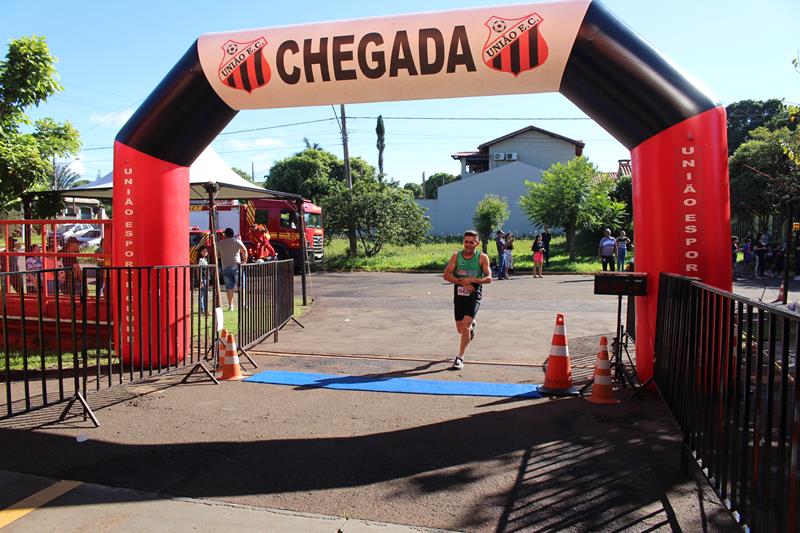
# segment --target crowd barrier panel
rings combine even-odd
[[[685,466],[693,459],[738,521],[753,531],[798,531],[798,460],[800,456],[800,395],[797,357],[800,346],[800,316],[785,309],[749,299],[706,285],[695,279],[661,273],[655,346],[655,379],[660,393],[682,431]]]

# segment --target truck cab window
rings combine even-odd
[[[257,209],[255,212],[255,224],[261,224],[265,226],[268,226],[269,215],[269,211],[265,209]]]
[[[290,228],[297,229],[296,219],[296,215],[294,211],[283,209],[280,213],[280,226],[283,228]]]

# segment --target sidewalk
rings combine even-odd
[[[183,498],[168,498],[152,494],[94,484],[74,482],[69,484],[43,477],[0,471],[0,528],[9,533],[51,531],[82,533],[88,531],[138,532],[142,531],[259,532],[270,531],[292,533],[318,532],[323,533],[431,533],[444,531],[359,520],[245,506],[214,501]]]

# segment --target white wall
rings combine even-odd
[[[532,181],[540,181],[542,170],[523,163],[514,162],[491,171],[474,175],[465,180],[460,180],[438,188],[438,200],[416,200],[420,205],[428,209],[428,214],[431,218],[432,229],[431,234],[436,236],[460,234],[474,226],[472,219],[477,204],[489,193],[497,195],[506,200],[509,206],[510,217],[502,229],[518,234],[530,234],[536,229],[527,218],[518,205],[519,197],[528,192],[524,185],[525,180]]]

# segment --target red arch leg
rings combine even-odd
[[[648,273],[648,295],[637,299],[636,328],[637,370],[642,381],[653,376],[653,352],[658,292],[658,272],[668,272],[697,277],[704,282],[725,290],[732,289],[732,267],[730,259],[730,211],[725,109],[720,106],[683,121],[644,142],[632,150],[635,245],[635,265],[637,271]]]
[[[189,223],[189,168],[162,161],[116,141],[114,152],[115,161],[114,182],[112,260],[114,267],[127,267],[189,264],[189,249],[187,239]],[[185,354],[185,341],[182,337],[185,316],[181,316],[188,290],[182,275],[168,279],[164,270],[158,277],[151,275],[149,285],[146,274],[142,274],[142,289],[138,288],[136,271],[132,273],[129,299],[128,280],[123,271],[120,280],[120,291],[113,283],[109,296],[113,298],[112,308],[116,323],[122,326],[115,332],[116,342],[126,362],[132,359],[138,368],[140,352],[145,366],[149,366],[147,342],[153,343],[152,353],[156,353],[155,346],[160,342],[162,356],[161,365],[182,360]],[[151,299],[152,317],[148,315],[146,300],[142,302],[143,313],[139,314],[139,295]],[[161,326],[157,324],[156,293],[161,295],[160,318]],[[151,327],[150,335],[142,335],[143,347],[138,346],[139,330],[143,326],[146,332]],[[121,306],[114,300],[121,294]],[[153,360],[152,365],[156,366],[160,362]]]

